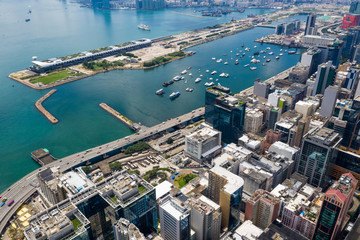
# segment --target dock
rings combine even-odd
[[[42,103],[54,93],[58,90],[54,89],[53,89],[46,94],[35,103],[36,108],[53,124],[55,124],[59,122],[55,117],[42,106]]]
[[[50,163],[54,162],[56,159],[50,154],[49,150],[42,148],[32,152],[31,155],[32,159],[38,163],[39,165],[43,166]]]
[[[143,129],[146,128],[144,125],[137,123],[134,122],[117,111],[109,106],[105,103],[100,103],[99,106],[109,113],[114,116],[125,124],[132,130],[136,132],[138,132]]]

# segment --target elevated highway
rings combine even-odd
[[[12,216],[25,200],[27,200],[37,189],[37,173],[49,167],[56,167],[63,172],[72,168],[89,163],[90,161],[92,163],[100,161],[108,157],[120,152],[122,148],[126,147],[134,143],[150,138],[154,135],[162,132],[166,130],[191,121],[203,116],[206,110],[202,107],[176,118],[170,119],[164,122],[131,135],[78,153],[74,154],[68,156],[46,165],[26,175],[11,186],[1,194],[2,198],[0,200],[6,197],[9,200],[5,203],[8,203],[10,199],[15,201],[10,207],[6,204],[0,208],[0,233],[3,234],[8,223]]]

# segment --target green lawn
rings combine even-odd
[[[147,191],[147,190],[144,186],[140,185],[139,184],[138,189],[140,195],[143,193]]]
[[[80,228],[82,224],[81,223],[77,218],[73,218],[75,219],[71,220],[74,227],[74,230],[77,231],[78,229],[79,228]]]
[[[181,188],[191,181],[191,180],[195,178],[197,176],[194,174],[183,174],[185,175],[181,175],[177,177],[176,178],[174,181],[174,185],[178,188],[180,189]]]
[[[40,82],[44,84],[47,84],[52,83],[65,78],[70,77],[81,76],[85,74],[81,73],[77,73],[72,71],[67,70],[63,70],[63,71],[51,73],[45,76],[36,77],[29,81],[32,83],[36,83]]]

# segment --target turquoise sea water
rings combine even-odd
[[[275,55],[271,56],[272,61],[265,66],[257,65],[258,69],[253,72],[242,66],[250,62],[249,53],[241,60],[239,65],[234,65],[235,53],[240,50],[242,42],[253,49],[256,44],[259,51],[269,45],[260,46],[252,41],[258,37],[272,33],[274,29],[258,28],[192,48],[198,54],[149,70],[122,70],[109,72],[57,87],[57,92],[44,102],[44,106],[61,122],[55,125],[50,124],[34,107],[34,103],[49,90],[39,91],[31,89],[8,78],[9,73],[26,68],[30,65],[32,56],[38,56],[39,60],[56,57],[142,38],[156,38],[229,21],[233,18],[237,19],[244,18],[248,14],[262,14],[272,11],[267,9],[249,9],[242,13],[233,13],[221,18],[199,18],[173,13],[177,12],[200,15],[192,9],[168,9],[156,11],[118,10],[109,11],[80,8],[78,4],[63,0],[1,0],[0,5],[0,178],[0,192],[27,173],[39,167],[30,157],[30,152],[42,147],[48,148],[55,157],[59,158],[133,133],[127,127],[99,107],[99,103],[104,102],[133,120],[150,126],[190,111],[204,104],[205,79],[210,76],[205,70],[230,73],[230,78],[218,80],[221,84],[229,87],[235,92],[251,86],[256,78],[266,79],[294,65],[299,59],[298,55],[285,55],[275,62]],[[192,77],[186,76],[186,80],[177,82],[165,89],[166,95],[161,97],[155,95],[155,91],[162,88],[161,84],[177,75],[191,65]],[[168,96],[172,91],[181,91],[181,96],[174,101],[169,101]],[[151,26],[151,32],[140,31],[136,26],[143,23]],[[224,65],[211,60],[212,57],[221,58],[230,65]],[[202,82],[195,85],[194,81],[200,74],[204,75]],[[29,8],[31,9],[30,22],[24,22]],[[279,53],[280,47],[270,46],[275,53]],[[194,92],[189,93],[184,90],[188,87],[194,88]],[[298,16],[297,19],[305,20],[305,16]]]

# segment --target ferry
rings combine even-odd
[[[187,73],[187,70],[183,70],[183,72],[182,70],[180,74],[181,74],[183,75]]]
[[[235,61],[235,65],[238,65],[239,64],[239,60],[237,58]]]
[[[225,78],[228,78],[229,76],[229,74],[227,73],[222,73],[218,76]]]
[[[213,71],[212,73],[211,71],[211,75],[213,75],[217,74],[217,71]]]
[[[156,91],[156,95],[163,95],[164,94],[164,90],[162,89],[160,89]]]
[[[143,30],[150,31],[150,27],[149,26],[144,24],[140,24],[139,26],[138,24],[138,28]]]
[[[228,62],[224,62],[224,65],[228,65]]]
[[[207,82],[203,85],[208,86],[213,86],[215,84],[212,82]]]
[[[201,78],[196,78],[195,81],[195,83],[199,83],[201,80]]]
[[[186,88],[187,93],[188,92],[192,92],[194,90],[191,88]]]
[[[257,67],[250,67],[250,71],[251,69],[252,71],[257,69]]]
[[[169,99],[173,100],[174,99],[180,96],[180,92],[173,92],[169,95]]]
[[[247,64],[245,65],[243,66],[246,67],[247,67],[251,64]]]
[[[275,52],[270,52],[269,55],[273,55],[274,53]]]
[[[220,59],[219,59],[215,62],[220,63],[222,62],[222,61],[221,57]]]

